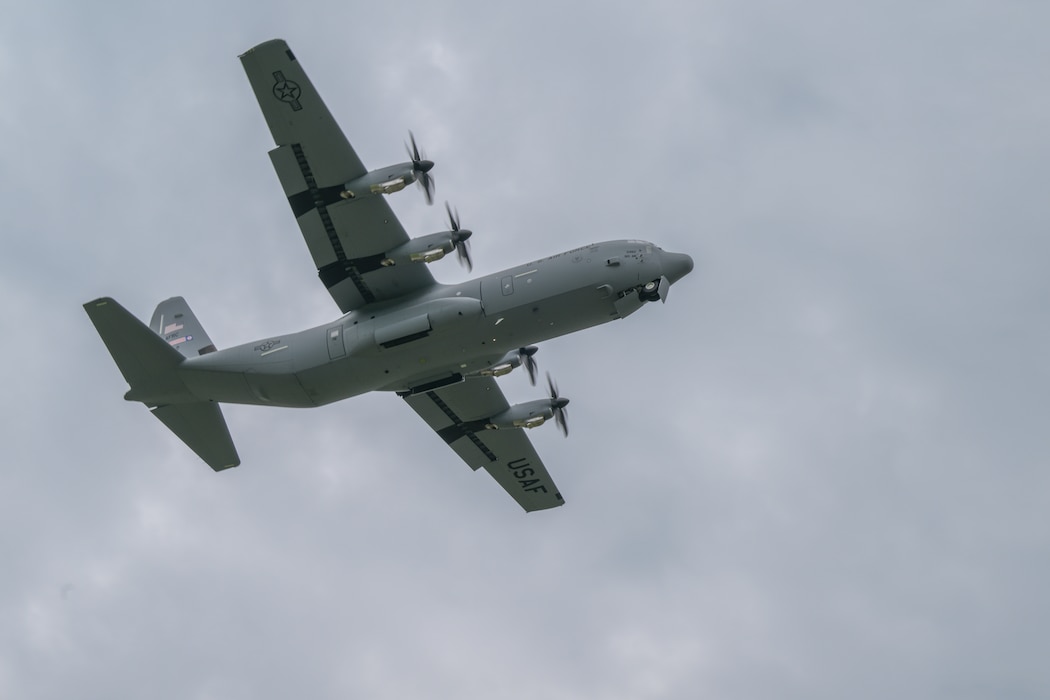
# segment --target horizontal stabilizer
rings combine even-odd
[[[200,402],[160,406],[151,412],[159,419],[203,460],[216,471],[238,466],[240,461],[219,405],[214,402]]]

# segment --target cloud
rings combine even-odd
[[[1027,3],[838,4],[815,0],[798,5],[719,3],[614,9],[604,5],[438,6],[130,6],[104,15],[56,2],[22,9],[0,31],[3,214],[7,246],[1,259],[5,468],[0,471],[0,695],[7,697],[405,697],[639,697],[1044,696],[1050,683],[1038,652],[1046,646],[1046,438],[1046,208],[1047,99],[1040,85],[1046,11]],[[216,476],[139,406],[120,401],[124,385],[79,304],[110,293],[142,318],[169,295],[185,294],[217,344],[226,346],[329,321],[338,313],[319,284],[265,155],[272,142],[235,56],[271,36],[285,36],[370,168],[400,159],[409,127],[437,163],[438,196],[460,208],[480,275],[594,240],[638,237],[693,254],[697,269],[656,309],[543,345],[537,358],[571,399],[572,437],[544,428],[530,434],[568,501],[564,509],[523,516],[486,474],[471,473],[396,397],[376,394],[309,411],[231,406],[225,410],[244,465]],[[390,202],[413,234],[440,230],[444,213],[410,190]],[[514,373],[501,382],[513,402],[542,394]],[[441,281],[465,279],[452,263],[434,267]]]

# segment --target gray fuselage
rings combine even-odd
[[[314,407],[375,390],[404,391],[484,371],[518,348],[627,316],[643,305],[638,291],[642,284],[665,277],[670,285],[692,270],[692,260],[686,255],[665,252],[649,242],[620,240],[592,244],[455,285],[436,285],[420,294],[385,304],[373,304],[352,312],[331,323],[298,332],[271,337],[188,359],[180,367],[181,378],[196,398],[211,401],[296,407]]]

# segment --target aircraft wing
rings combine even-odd
[[[450,447],[474,470],[485,468],[526,512],[556,507],[564,504],[564,500],[522,428],[491,430],[485,428],[488,418],[508,409],[509,405],[494,378],[467,378],[458,384],[405,396],[405,400]]]
[[[340,196],[345,184],[368,172],[284,40],[270,40],[247,51],[240,58],[277,147],[269,154],[322,281],[344,314],[369,303],[396,298],[435,283],[425,264],[383,267],[379,263],[385,253],[410,240],[382,194],[346,200]]]

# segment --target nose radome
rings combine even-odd
[[[664,274],[672,284],[693,271],[694,264],[692,258],[687,254],[663,252],[663,262],[662,260]]]

